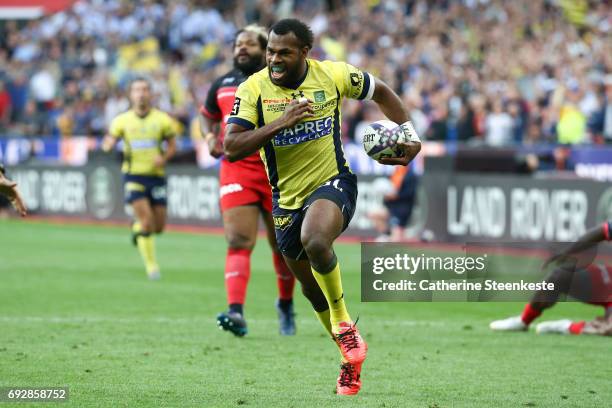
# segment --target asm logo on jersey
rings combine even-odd
[[[292,128],[285,129],[276,135],[273,140],[273,144],[276,146],[283,146],[294,145],[318,139],[328,135],[332,132],[332,117],[327,117],[316,120],[298,123]]]

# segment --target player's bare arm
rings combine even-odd
[[[400,98],[386,83],[375,77],[375,87],[372,100],[375,101],[385,116],[390,120],[401,125],[408,139],[406,143],[398,142],[399,145],[403,147],[404,154],[400,157],[390,158],[383,158],[379,160],[380,163],[390,165],[406,165],[411,162],[421,149],[421,143],[412,126],[409,122],[409,115]]]
[[[249,130],[237,124],[229,124],[226,130],[224,141],[224,153],[230,162],[233,162],[244,158],[253,153],[262,147],[276,135],[280,131],[293,126],[303,120],[312,117],[314,112],[310,104],[312,101],[305,99],[291,101],[286,107],[283,115],[279,118],[260,128]]]
[[[155,158],[155,167],[163,167],[176,153],[177,148],[176,141],[175,137],[171,137],[167,139],[167,143],[166,150],[162,154]]]
[[[557,262],[561,262],[565,260],[571,255],[578,254],[593,247],[598,243],[606,240],[607,239],[604,228],[599,226],[591,229],[578,238],[578,240],[563,251],[553,255],[545,261],[542,267],[545,268],[551,264]]]
[[[23,218],[27,213],[26,207],[17,189],[17,183],[14,182],[8,179],[4,176],[4,170],[0,165],[0,195],[3,195],[7,197],[15,209]]]
[[[113,150],[118,142],[118,138],[114,137],[110,135],[106,135],[103,140],[102,145],[102,150],[106,153],[107,153]]]
[[[210,155],[215,158],[220,158],[223,154],[223,147],[219,139],[219,134],[220,122],[210,118],[200,113],[199,117],[199,121],[200,129],[206,143],[207,143]]]

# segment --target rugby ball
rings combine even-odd
[[[407,138],[399,125],[389,120],[380,120],[367,125],[363,134],[362,143],[366,154],[375,160],[383,158],[392,158],[402,156],[402,151],[397,145],[398,142],[407,142]]]

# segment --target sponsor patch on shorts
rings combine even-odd
[[[222,197],[228,194],[243,191],[243,188],[241,184],[237,183],[233,183],[225,185],[224,185],[220,187],[220,197]]]
[[[288,215],[283,215],[273,216],[274,225],[276,229],[283,230],[284,230],[291,225],[293,219],[292,214],[286,214]]]

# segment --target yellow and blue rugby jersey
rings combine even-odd
[[[140,117],[131,109],[118,115],[112,122],[108,133],[113,137],[122,139],[124,143],[124,159],[121,172],[134,175],[164,176],[164,169],[154,167],[154,158],[162,152],[162,142],[175,136],[175,130],[173,119],[165,112],[152,108],[146,116]]]
[[[320,61],[307,59],[307,72],[301,83],[296,84],[295,89],[280,87],[270,81],[267,67],[252,75],[240,85],[237,91],[233,110],[227,123],[234,123],[249,129],[263,126],[282,116],[286,106],[291,100],[306,97],[313,101],[314,116],[280,132],[260,150],[260,154],[265,165],[272,188],[274,203],[284,209],[293,209],[300,208],[309,195],[322,184],[340,173],[351,172],[345,159],[341,141],[341,105],[343,96],[355,99],[370,99],[374,90],[373,77],[344,62]]]

